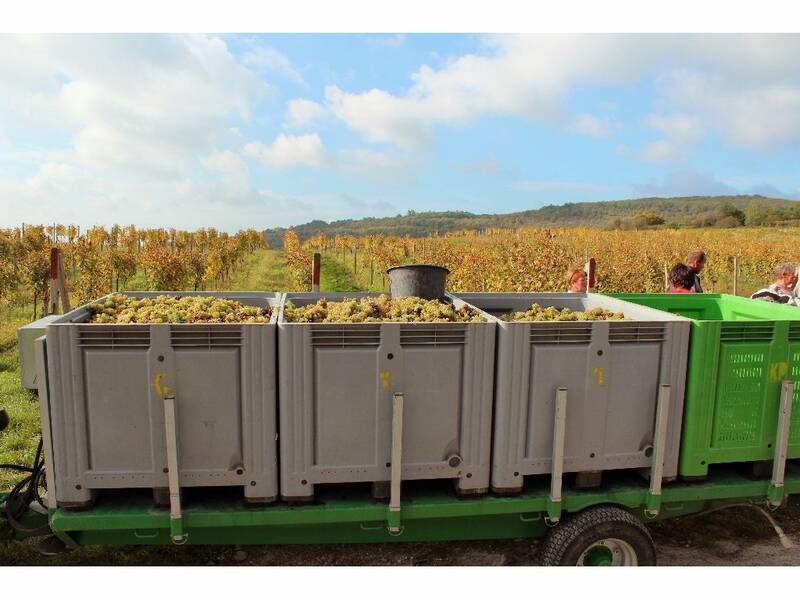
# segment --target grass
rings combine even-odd
[[[20,386],[19,375],[19,360],[16,341],[16,329],[31,320],[29,308],[5,307],[0,313],[0,407],[8,412],[10,423],[8,428],[0,434],[0,463],[10,463],[24,465],[32,465],[39,437],[39,417],[37,397]],[[21,474],[7,469],[0,469],[0,490],[8,489],[20,478]]]
[[[343,261],[340,253],[324,253],[322,257],[321,270],[321,286],[322,290],[349,291],[363,290],[374,291],[388,291],[388,279],[376,266],[373,270],[373,281],[370,285],[370,274],[368,264],[357,263],[358,269],[354,273],[352,254],[346,254]],[[326,270],[342,273],[337,282],[340,287],[325,287],[325,274]],[[340,286],[351,285],[352,289]]]
[[[233,276],[228,288],[234,290],[280,291],[286,289],[288,277],[283,251],[271,250],[259,250],[247,257],[244,267]]]
[[[320,274],[320,289],[322,292],[329,291],[338,291],[345,292],[362,290],[366,288],[358,283],[354,277],[351,270],[343,264],[330,253],[326,253],[321,257]]]

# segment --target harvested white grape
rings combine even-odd
[[[262,308],[244,305],[237,301],[211,296],[171,296],[163,295],[152,298],[134,298],[118,293],[110,296],[102,303],[91,304],[87,307],[92,313],[89,323],[237,323],[268,323],[273,309],[269,305]]]
[[[473,309],[465,305],[458,309],[452,304],[434,300],[426,300],[416,297],[406,297],[392,300],[388,295],[382,294],[376,297],[351,298],[340,301],[328,301],[322,298],[313,304],[298,307],[287,301],[284,310],[284,318],[289,323],[331,323],[335,322],[358,323],[381,322],[484,322],[486,319]]]
[[[559,309],[552,306],[544,308],[535,302],[528,310],[501,315],[499,318],[504,321],[586,321],[609,320],[625,320],[623,312],[615,313],[607,309],[600,307],[595,308],[585,311],[573,311],[569,308]]]

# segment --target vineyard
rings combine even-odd
[[[0,303],[33,306],[32,317],[43,314],[48,302],[50,275],[50,248],[60,248],[71,294],[75,302],[81,304],[119,289],[183,290],[218,289],[228,283],[247,257],[267,246],[260,232],[250,229],[231,235],[211,229],[203,229],[193,232],[170,229],[138,229],[133,226],[94,227],[82,233],[78,227],[58,225],[42,226],[24,225],[18,228],[0,230]]]
[[[301,245],[293,231],[286,232],[284,247],[288,268],[295,285],[310,281],[311,253],[320,251],[327,260],[333,260],[351,271],[357,284],[364,289],[387,290],[385,271],[389,266],[411,262],[441,265],[449,268],[448,289],[464,291],[556,291],[564,289],[564,274],[570,268],[583,265],[590,256],[598,263],[596,289],[600,292],[658,292],[664,289],[665,269],[680,261],[693,249],[704,249],[709,257],[702,278],[706,291],[733,292],[734,264],[739,294],[748,293],[772,280],[774,266],[781,261],[797,262],[800,254],[796,241],[800,230],[791,228],[630,231],[603,231],[586,228],[554,229],[540,228],[450,232],[446,235],[422,238],[379,236],[313,236]]]

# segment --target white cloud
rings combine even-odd
[[[258,160],[270,168],[283,169],[295,167],[309,167],[316,168],[328,165],[330,160],[318,134],[313,133],[298,136],[279,134],[270,146],[258,141],[248,143],[244,149],[245,154]]]
[[[323,115],[325,114],[325,109],[320,103],[305,99],[292,99],[287,104],[287,117],[283,127],[290,129],[299,129],[304,128],[310,125]]]
[[[230,135],[228,119],[233,116],[248,119],[251,103],[269,89],[259,77],[237,63],[222,40],[202,35],[158,36],[140,35],[53,35],[49,36],[0,36],[0,85],[4,90],[0,103],[0,121],[9,124],[7,135],[22,138],[44,133],[66,138],[75,164],[134,175],[172,179],[181,178],[192,163],[210,152]]]
[[[679,159],[679,153],[675,146],[670,142],[666,140],[657,140],[647,144],[639,151],[633,154],[637,160],[648,162],[662,163],[675,161]]]
[[[505,169],[494,155],[491,155],[481,159],[470,161],[452,161],[451,166],[457,171],[466,175],[485,175],[515,179],[519,177],[519,169]]]
[[[374,152],[362,149],[345,149],[338,152],[338,163],[340,168],[346,172],[348,171],[365,177],[377,183],[414,183],[416,179],[407,162],[404,158],[394,155],[378,152]]]
[[[275,72],[299,84],[306,85],[305,81],[300,73],[286,56],[271,47],[252,44],[251,49],[245,52],[242,59],[245,65],[261,72]]]
[[[594,137],[607,137],[610,133],[611,127],[609,118],[602,118],[586,113],[582,113],[573,120],[571,127],[573,131]]]
[[[240,155],[229,150],[215,152],[201,162],[208,170],[218,173],[220,177],[220,182],[217,188],[217,196],[230,204],[252,203],[256,192],[251,182],[249,172]]]
[[[701,121],[698,117],[681,113],[674,113],[669,115],[653,114],[649,116],[648,121],[651,127],[662,132],[666,137],[677,142],[687,144],[691,144],[702,138],[704,134],[704,128]]]
[[[728,140],[738,144],[750,146],[764,146],[794,142],[800,139],[800,81],[783,78],[773,81],[755,81],[744,78],[725,78],[720,75],[682,69],[671,72],[659,79],[659,88],[664,97],[672,104],[696,111],[704,120],[716,128]]]
[[[676,104],[696,109],[703,122],[709,121],[730,138],[748,144],[779,143],[800,138],[800,97],[794,82],[800,69],[800,35],[536,35],[498,35],[485,37],[481,54],[468,54],[448,60],[440,69],[422,65],[411,76],[412,84],[404,94],[395,95],[380,89],[352,93],[331,85],[326,91],[326,101],[334,115],[371,142],[390,142],[406,148],[418,148],[432,145],[432,129],[436,124],[461,125],[485,115],[509,115],[576,126],[593,135],[605,133],[602,123],[579,117],[574,124],[563,113],[567,95],[580,86],[613,85],[657,77],[676,64],[702,72],[713,71],[721,82],[717,86],[684,85],[677,79],[661,80],[662,112],[669,113]],[[706,119],[716,112],[720,118]]]

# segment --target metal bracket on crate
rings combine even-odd
[[[768,503],[772,507],[777,507],[781,505],[785,498],[784,480],[788,450],[793,397],[794,393],[794,382],[785,379],[782,383],[780,405],[774,452],[773,469],[771,481],[767,496]]]
[[[655,518],[660,513],[664,458],[666,447],[666,437],[668,425],[671,396],[671,385],[660,385],[658,392],[652,461],[651,465],[650,482],[646,505],[644,512],[646,517]]]
[[[166,394],[164,398],[165,425],[166,435],[167,468],[170,506],[170,538],[174,544],[179,545],[185,544],[189,535],[185,532],[181,505],[178,460],[177,427],[175,400],[174,394]]]
[[[567,397],[567,388],[559,387],[556,392],[555,400],[551,478],[551,490],[547,502],[547,513],[546,522],[551,525],[557,524],[561,520],[562,502],[562,490],[564,462]]]
[[[393,397],[391,463],[390,486],[390,499],[388,517],[388,531],[390,535],[396,536],[402,534],[401,517],[401,490],[402,456],[403,414],[403,407],[404,397],[403,393],[394,393]]]

